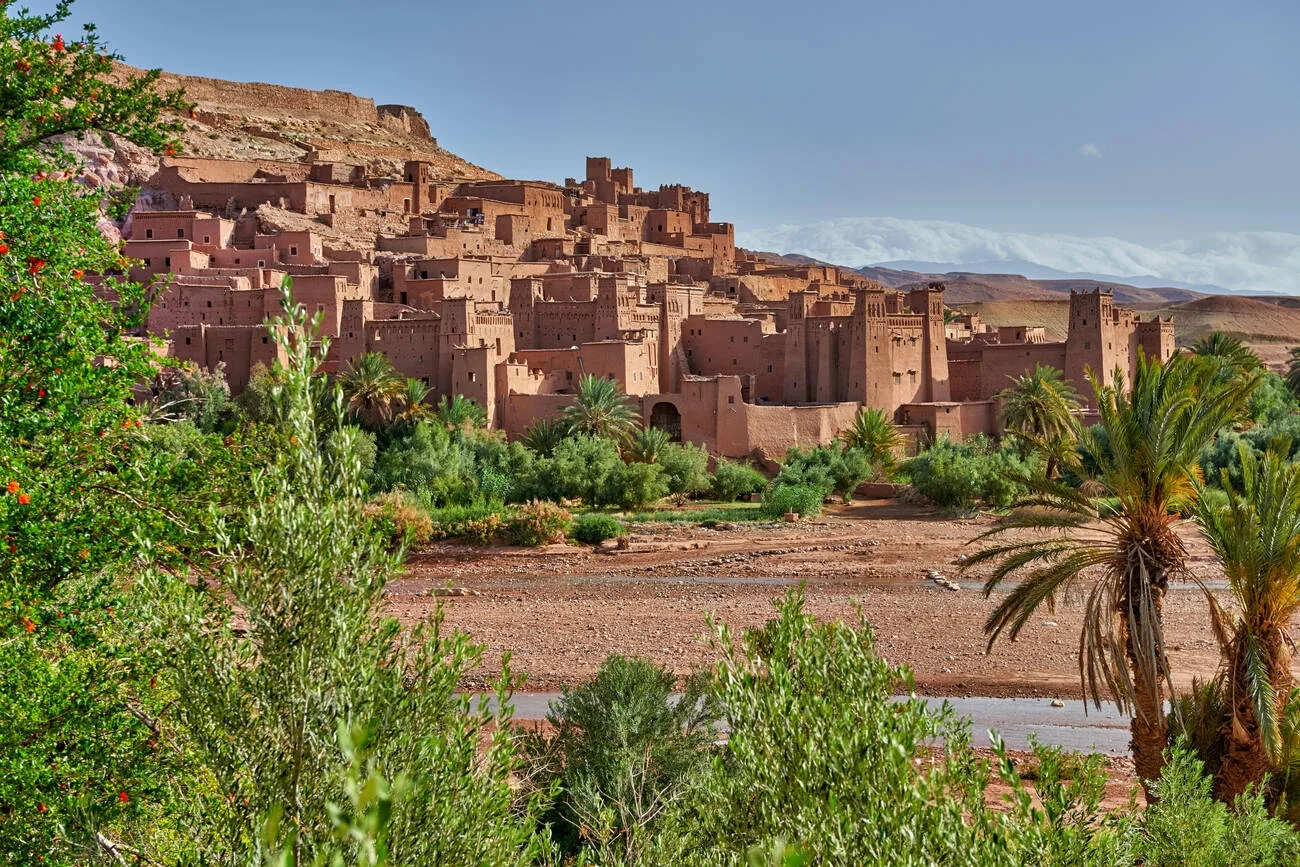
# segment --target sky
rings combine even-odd
[[[739,243],[780,252],[802,252],[852,266],[899,260],[945,263],[1029,262],[1047,269],[1157,278],[1255,291],[1300,291],[1300,4],[1292,0],[1060,2],[877,0],[658,0],[652,3],[401,0],[224,0],[220,3],[77,0],[74,20],[94,20],[110,45],[135,65],[230,79],[343,90],[420,109],[443,147],[507,176],[559,181],[582,174],[586,155],[606,155],[633,168],[639,186],[678,182],[711,192],[715,219],[735,222]]]

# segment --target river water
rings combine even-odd
[[[926,702],[938,708],[945,700],[958,715],[970,720],[974,746],[988,746],[988,730],[996,730],[1010,750],[1028,750],[1030,735],[1036,736],[1039,742],[1077,752],[1094,752],[1110,756],[1128,755],[1129,749],[1128,718],[1109,706],[1099,710],[1079,700],[1066,700],[1063,707],[1052,707],[1052,699],[1024,698],[953,697],[948,698],[926,697]],[[515,720],[529,721],[545,719],[550,703],[561,695],[557,692],[521,692],[514,695],[512,702]]]

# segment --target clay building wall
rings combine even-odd
[[[279,345],[264,326],[219,326],[201,324],[177,328],[172,335],[173,354],[179,359],[192,362],[211,371],[222,367],[232,393],[238,395],[247,387],[253,366],[260,364],[270,367],[278,360],[284,362]]]

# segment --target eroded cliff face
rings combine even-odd
[[[183,149],[185,156],[249,160],[303,161],[308,160],[342,162],[364,165],[369,176],[399,176],[403,163],[410,158],[427,161],[441,179],[496,179],[498,175],[441,148],[422,114],[411,106],[379,105],[372,99],[336,90],[317,91],[270,84],[240,82],[163,72],[160,87],[183,90],[196,107],[192,116],[184,118]],[[140,70],[122,65],[121,74],[138,74]]]

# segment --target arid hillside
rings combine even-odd
[[[258,83],[246,83],[166,73],[160,83],[165,88],[181,88],[197,107],[192,117],[185,118],[184,151],[187,156],[248,160],[298,161],[311,154],[318,159],[365,165],[370,175],[396,174],[407,159],[430,161],[445,179],[494,179],[500,176],[441,148],[422,115],[412,107],[376,104],[375,100],[336,90],[317,91]],[[123,72],[139,72],[124,66]]]

